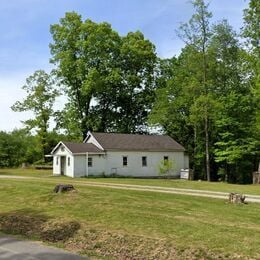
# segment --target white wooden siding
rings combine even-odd
[[[61,157],[65,157],[66,159],[64,170],[64,175],[72,177],[75,177],[73,176],[74,164],[74,157],[72,154],[65,146],[61,145],[55,152],[55,153],[53,156],[53,174],[61,175]],[[70,157],[70,165],[68,165],[68,157]],[[58,157],[58,165],[56,162]],[[64,147],[64,150],[61,149],[61,147]]]
[[[66,157],[66,161],[65,170],[64,174],[71,177],[79,177],[89,175],[101,175],[103,174],[110,175],[114,173],[124,176],[148,177],[157,176],[159,175],[159,163],[163,160],[164,156],[168,156],[169,160],[173,160],[174,164],[174,174],[177,178],[180,174],[181,169],[188,168],[189,164],[188,156],[183,154],[185,152],[158,152],[124,151],[107,151],[106,155],[100,155],[96,154],[94,155],[89,154],[88,157],[92,157],[93,167],[88,167],[87,155],[85,154],[79,155],[73,154],[65,147],[63,152],[60,146],[55,152],[53,156],[53,174],[61,174],[60,169],[61,171],[61,157]],[[147,166],[142,166],[142,157],[147,157]],[[123,156],[127,156],[127,166],[123,166]],[[70,165],[68,165],[68,159],[70,156]],[[58,164],[55,163],[58,157]]]
[[[168,156],[169,160],[173,160],[174,164],[174,175],[177,176],[180,174],[180,170],[184,167],[184,152],[144,152],[122,151],[109,151],[106,156],[106,160],[105,173],[109,175],[116,172],[118,175],[127,176],[158,176],[159,172],[159,163],[163,160],[164,156]],[[142,166],[142,159],[143,155],[147,157],[147,166]],[[127,166],[123,166],[123,156],[127,156]]]
[[[89,154],[88,157],[91,157],[92,159],[92,167],[89,167],[88,166],[87,155],[76,155],[74,156],[75,160],[74,167],[74,177],[78,177],[90,175],[97,175],[95,176],[102,175],[105,171],[105,164],[106,158],[105,160],[104,155],[93,155]]]

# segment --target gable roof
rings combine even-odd
[[[84,153],[88,152],[97,153],[103,153],[103,151],[93,144],[89,143],[79,143],[67,142],[63,142],[64,144],[73,154],[78,153]]]
[[[148,151],[185,151],[184,147],[178,143],[170,137],[166,135],[150,135],[130,134],[108,133],[90,133],[105,150],[135,150],[135,151],[139,150]]]
[[[73,154],[90,153],[104,153],[104,152],[93,144],[89,143],[83,143],[65,142],[60,142],[53,150],[51,153],[53,154],[62,143],[65,147],[67,147],[69,151]]]

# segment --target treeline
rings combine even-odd
[[[48,146],[44,149],[48,152],[43,155],[43,147],[41,146],[41,142],[38,135],[34,135],[26,129],[16,129],[11,132],[0,131],[0,168],[11,167],[16,167],[20,166],[24,163],[31,165],[35,164],[40,165],[47,163],[52,161],[52,159],[47,159],[43,156],[50,153],[51,151],[59,141],[68,139],[67,137],[61,134],[57,134],[56,132],[49,132],[47,137],[48,141]]]
[[[90,20],[82,20],[81,16],[74,12],[66,14],[59,23],[51,26],[52,41],[50,47],[52,57],[50,61],[55,67],[50,74],[40,70],[28,78],[24,87],[28,94],[25,100],[16,102],[12,108],[16,111],[32,111],[36,117],[25,122],[26,129],[37,131],[35,137],[38,141],[41,155],[48,153],[52,142],[48,131],[50,119],[54,119],[56,127],[53,131],[65,133],[66,138],[70,140],[83,140],[88,130],[107,132],[136,133],[150,133],[151,127],[169,135],[185,146],[190,157],[190,166],[194,171],[196,178],[211,180],[223,179],[230,182],[243,183],[251,182],[251,173],[258,168],[259,160],[260,119],[259,112],[259,56],[259,1],[251,0],[248,8],[244,13],[244,28],[238,33],[224,20],[214,25],[211,21],[212,15],[207,4],[202,0],[193,0],[192,4],[194,8],[194,14],[188,22],[182,24],[177,33],[185,44],[179,56],[168,59],[161,59],[157,57],[154,45],[140,32],[130,32],[125,36],[121,36],[107,23],[96,23]],[[65,95],[68,101],[62,111],[55,111],[52,106],[59,95]]]
[[[251,173],[259,167],[259,139],[260,135],[259,106],[259,25],[259,1],[251,1],[249,9],[245,11],[245,25],[239,36],[225,20],[215,24],[210,23],[212,15],[208,10],[208,6],[202,0],[193,1],[195,13],[188,23],[182,25],[178,33],[186,44],[179,56],[166,60],[161,60],[161,80],[156,92],[156,100],[150,116],[150,122],[159,124],[167,133],[175,138],[185,146],[191,158],[191,166],[194,170],[197,178],[212,180],[222,179],[230,182],[243,183],[251,182]],[[247,41],[241,45],[242,40]]]

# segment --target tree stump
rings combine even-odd
[[[53,192],[58,193],[70,191],[74,190],[76,189],[72,186],[74,185],[66,184],[59,184],[57,185],[56,185],[53,191]]]
[[[246,199],[245,195],[237,193],[230,193],[229,196],[229,202],[232,203],[238,204],[243,203],[245,203],[245,197]]]

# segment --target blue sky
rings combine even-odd
[[[10,131],[16,127],[19,128],[22,126],[21,121],[29,118],[29,113],[23,113],[13,112],[9,107],[17,100],[21,100],[26,94],[21,90],[26,78],[36,70],[41,69],[48,71],[52,68],[49,62],[50,55],[48,46],[51,41],[51,37],[49,30],[51,24],[58,23],[59,19],[64,16],[65,12],[75,11],[82,15],[83,19],[90,19],[96,22],[109,22],[116,31],[123,35],[130,31],[140,30],[156,47],[157,53],[160,57],[166,58],[179,54],[183,45],[182,41],[176,36],[175,31],[179,26],[181,22],[186,22],[191,16],[193,12],[192,5],[186,0],[1,0],[0,7],[0,33],[1,37],[0,44],[0,130],[5,130]],[[249,0],[211,0],[209,8],[213,15],[213,21],[216,22],[226,18],[231,25],[237,30],[243,26],[243,9],[247,7]]]

